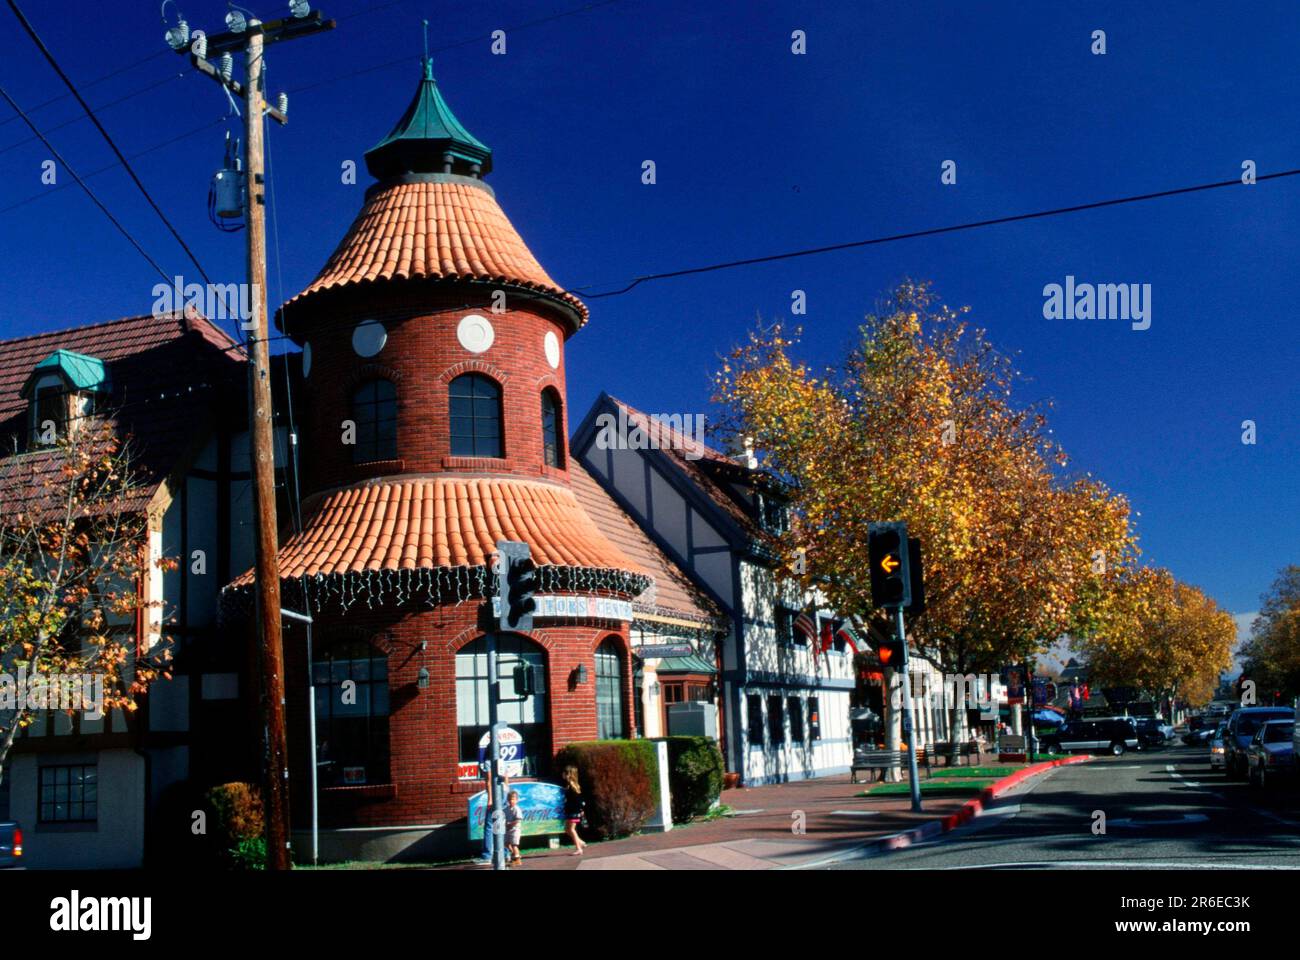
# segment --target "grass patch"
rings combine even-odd
[[[950,778],[946,780],[928,780],[920,781],[920,791],[922,795],[951,794],[975,794],[994,784],[994,779],[974,779]],[[868,797],[910,795],[910,786],[907,781],[880,784],[858,795]]]
[[[932,774],[933,778],[992,778],[999,779],[1013,774],[1023,768],[1008,766],[975,766],[971,767],[958,767],[935,770]]]

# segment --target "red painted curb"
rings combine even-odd
[[[1018,771],[998,781],[981,791],[979,796],[968,801],[955,812],[941,819],[942,832],[948,832],[968,822],[984,809],[985,804],[1012,787],[1026,780],[1059,766],[1088,762],[1092,758],[1087,755],[1077,755],[1055,760],[1042,762]]]

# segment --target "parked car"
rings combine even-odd
[[[1247,752],[1248,772],[1250,782],[1253,786],[1262,787],[1294,776],[1296,771],[1293,739],[1295,728],[1295,720],[1270,720],[1260,725]]]
[[[1084,720],[1071,721],[1054,733],[1042,738],[1042,748],[1055,752],[1067,753],[1084,751],[1105,750],[1116,756],[1122,755],[1127,749],[1140,749],[1139,733],[1134,720],[1130,718],[1092,718]]]
[[[1209,740],[1209,746],[1210,766],[1212,771],[1224,768],[1225,763],[1224,754],[1224,736],[1227,725],[1227,721],[1222,721],[1210,731]]]
[[[12,821],[2,821],[0,825],[0,869],[16,869],[21,867],[21,860],[23,853],[23,840],[22,833],[19,823]]]
[[[1247,751],[1260,726],[1267,721],[1276,719],[1295,720],[1293,708],[1269,707],[1250,707],[1235,710],[1228,719],[1224,742],[1225,771],[1228,777],[1234,779],[1245,779],[1248,774]]]
[[[1144,717],[1136,721],[1141,747],[1163,747],[1171,741],[1173,736],[1173,728],[1157,717]]]
[[[1191,745],[1203,745],[1209,742],[1214,736],[1217,729],[1225,721],[1218,721],[1202,726],[1195,730],[1190,730],[1182,735],[1182,740],[1184,744]]]

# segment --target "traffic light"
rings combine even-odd
[[[533,594],[536,588],[536,568],[531,558],[529,544],[520,542],[498,541],[497,549],[499,559],[497,571],[498,592],[500,604],[499,623],[501,630],[527,632],[533,629],[532,617],[536,604]]]
[[[910,601],[905,607],[905,613],[910,616],[915,616],[924,612],[925,606],[925,594],[921,544],[919,539],[909,537],[907,541],[908,545],[910,596]]]
[[[514,667],[512,678],[515,696],[525,698],[534,695],[537,691],[536,677],[534,667],[528,664],[521,664]]]
[[[869,552],[870,578],[873,604],[880,608],[906,608],[912,601],[910,575],[910,561],[906,524],[902,522],[872,523],[869,527]]]
[[[900,669],[903,663],[904,655],[903,643],[897,640],[881,641],[878,648],[877,655],[882,666],[892,669]]]

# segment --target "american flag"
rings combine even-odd
[[[815,642],[817,638],[817,630],[815,622],[804,612],[800,612],[792,625],[796,633],[803,634],[808,641]]]

